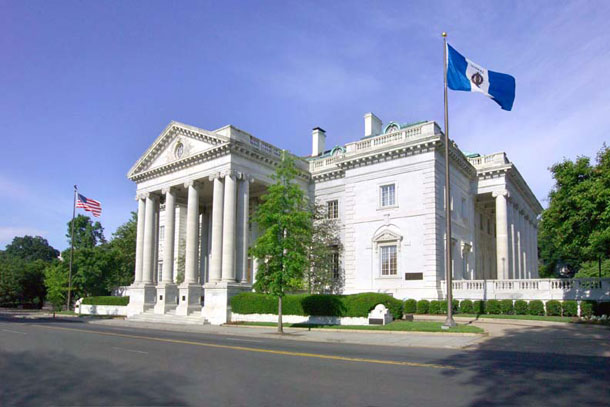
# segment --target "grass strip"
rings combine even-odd
[[[296,328],[312,328],[329,329],[352,330],[387,331],[406,331],[429,332],[468,333],[483,333],[484,329],[469,325],[458,325],[447,330],[442,329],[442,323],[433,321],[395,321],[387,325],[329,325],[298,323],[285,323],[283,327]],[[262,326],[277,326],[277,323],[271,322],[239,322],[234,324],[239,325]]]

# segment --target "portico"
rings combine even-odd
[[[214,323],[226,323],[229,298],[234,294],[251,289],[253,281],[252,260],[248,255],[248,249],[254,237],[249,223],[251,210],[271,180],[270,176],[281,157],[281,151],[231,126],[211,132],[172,122],[131,170],[128,176],[138,183],[138,233],[136,245],[136,265],[134,281],[130,289],[129,316],[153,309],[155,314],[169,314],[181,316],[197,316]]]

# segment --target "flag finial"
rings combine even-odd
[[[442,34],[442,37],[447,37],[447,33],[446,32],[442,32],[441,36]]]

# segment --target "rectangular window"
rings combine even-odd
[[[159,229],[159,240],[162,242],[164,240],[165,232],[165,226],[160,226]]]
[[[381,186],[381,207],[395,206],[395,184],[388,184],[390,185],[385,185]]]
[[[391,246],[381,246],[381,275],[384,276],[397,275],[397,246],[393,245]]]
[[[330,219],[336,219],[339,217],[338,208],[338,200],[332,200],[327,202],[327,217]]]
[[[481,213],[479,217],[479,222],[480,230],[483,231],[483,216]]]
[[[338,279],[340,275],[340,260],[339,253],[335,251],[332,255],[332,267],[333,277],[334,279]]]
[[[467,199],[463,198],[461,200],[461,216],[464,220],[467,216],[467,209],[466,200]]]

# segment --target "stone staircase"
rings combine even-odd
[[[165,314],[155,314],[152,308],[142,313],[128,317],[127,320],[131,321],[153,323],[175,324],[180,325],[199,325],[210,324],[200,313],[186,316],[176,315],[175,309],[169,311]]]

